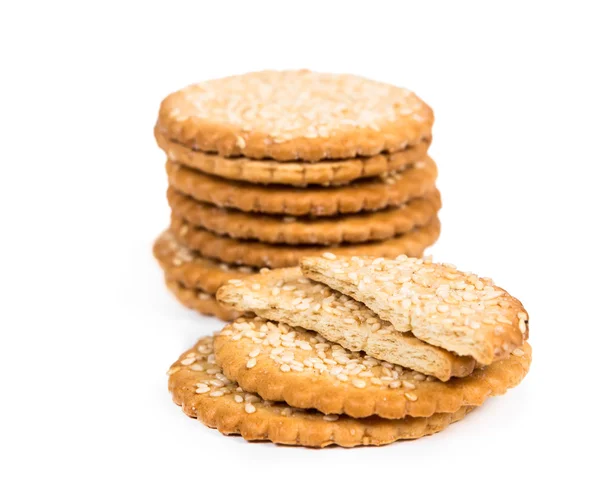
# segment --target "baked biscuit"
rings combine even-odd
[[[268,322],[258,318],[240,319],[227,326],[214,338],[214,349],[217,362],[229,379],[237,382],[244,390],[257,393],[266,400],[283,401],[296,408],[313,408],[327,414],[346,414],[353,417],[365,417],[376,415],[385,418],[402,418],[406,416],[426,417],[438,412],[454,413],[464,406],[479,406],[490,396],[500,395],[519,384],[528,371],[531,359],[531,350],[528,344],[514,351],[508,358],[474,371],[471,375],[443,382],[414,371],[347,350],[337,344],[328,342],[316,333],[280,323]]]
[[[240,311],[257,313],[260,317],[317,332],[326,339],[354,352],[362,351],[374,358],[403,366],[445,381],[453,376],[462,377],[470,375],[475,367],[475,360],[470,357],[460,357],[450,352],[423,342],[409,333],[400,333],[388,322],[382,320],[364,305],[326,286],[303,277],[299,267],[269,271],[240,280],[230,280],[218,290],[217,299],[224,307]]]
[[[427,159],[418,163],[399,173],[391,173],[378,177],[360,180],[347,185],[334,187],[312,186],[306,188],[278,185],[268,186],[232,181],[215,177],[170,161],[165,164],[170,185],[179,191],[199,201],[222,207],[234,208],[243,211],[273,214],[327,216],[377,210],[400,205],[414,198],[422,197],[434,189],[438,169],[432,159]]]
[[[326,251],[341,254],[353,254],[376,255],[392,257],[404,253],[414,256],[420,256],[425,249],[436,241],[440,232],[440,224],[437,216],[428,224],[396,237],[385,240],[359,244],[344,244],[336,246],[318,246],[310,245],[290,246],[282,244],[269,244],[252,241],[245,241],[216,235],[206,230],[188,224],[183,219],[172,216],[170,230],[178,241],[190,249],[197,250],[202,256],[218,259],[231,264],[240,264],[248,266],[273,268],[294,266],[299,264],[300,259],[305,256],[317,256]]]
[[[304,259],[301,264],[305,276],[329,286],[363,303],[401,332],[411,331],[414,335],[424,341],[464,356],[471,356],[484,366],[507,357],[528,338],[528,315],[519,301],[500,288],[494,285],[490,279],[459,271],[452,265],[435,263],[425,260],[400,256],[393,261],[380,258],[342,257],[330,253],[323,256]]]
[[[195,311],[203,315],[214,316],[225,321],[230,321],[240,317],[243,313],[221,306],[216,300],[214,296],[203,291],[195,289],[186,288],[181,282],[165,277],[165,282],[167,287],[177,299],[182,304],[186,307]]]
[[[155,130],[155,136],[158,144],[165,152],[169,160],[182,164],[205,173],[232,180],[263,184],[281,184],[299,186],[314,184],[327,186],[332,185],[343,185],[358,179],[372,177],[400,170],[425,158],[430,142],[425,140],[398,152],[381,154],[375,156],[323,161],[317,163],[301,162],[281,162],[267,159],[259,160],[242,157],[230,158],[195,150],[167,139]]]
[[[301,244],[320,244],[325,245],[345,243],[355,243],[387,239],[410,231],[416,227],[425,225],[431,221],[441,207],[441,201],[439,193],[436,189],[424,197],[410,200],[404,205],[382,211],[368,212],[335,217],[305,217],[301,218],[250,213],[218,207],[196,201],[170,187],[167,192],[167,198],[173,213],[193,225],[198,226],[220,235],[224,235],[239,239],[252,239],[267,243],[292,245]]]
[[[165,231],[154,241],[153,252],[155,257],[168,278],[180,282],[184,287],[196,289],[209,294],[214,294],[220,286],[230,279],[240,279],[258,271],[254,268],[245,266],[231,265],[203,257],[197,252],[189,249],[179,243],[169,231]]]
[[[395,152],[430,138],[434,117],[431,109],[413,93],[405,89],[351,75],[318,73],[305,70],[292,71],[264,71],[212,80],[192,85],[171,94],[161,102],[157,126],[161,135],[197,150],[218,153],[223,156],[242,156],[261,159],[318,161],[322,159],[377,155],[381,152]]]
[[[243,391],[239,386],[225,377],[214,361],[212,337],[204,337],[192,348],[181,355],[168,371],[169,379],[168,384],[175,403],[181,406],[186,414],[225,434],[239,434],[249,441],[268,440],[279,444],[318,447],[333,445],[348,447],[364,445],[383,445],[398,440],[415,439],[438,432],[450,424],[463,418],[472,407],[462,407],[453,413],[438,413],[426,418],[407,418],[392,420],[375,417],[356,419],[345,416],[327,415],[313,411],[292,408],[284,404],[267,402],[254,394]]]

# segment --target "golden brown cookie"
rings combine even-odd
[[[471,356],[484,366],[507,357],[528,338],[528,315],[519,301],[504,290],[494,285],[490,279],[459,271],[453,265],[433,263],[432,261],[401,256],[394,260],[386,260],[382,258],[338,257],[330,253],[325,256],[304,259],[301,264],[304,274],[311,279],[321,282],[365,304],[383,319],[389,321],[398,331],[409,331],[422,340],[464,356]]]
[[[305,188],[277,185],[266,186],[227,180],[205,174],[201,172],[170,161],[165,164],[170,186],[200,201],[223,207],[233,208],[243,211],[276,214],[327,216],[377,210],[400,205],[411,199],[421,197],[434,189],[438,169],[432,159],[426,158],[423,162],[417,163],[404,171],[370,179],[359,180],[348,185],[333,187],[313,186]]]
[[[234,310],[229,309],[220,305],[216,300],[214,296],[200,290],[187,288],[180,282],[165,277],[165,282],[168,288],[182,305],[203,315],[214,316],[225,321],[230,321],[238,318],[243,314]]]
[[[215,338],[214,345],[216,360],[226,376],[240,385],[244,390],[258,393],[264,400],[283,401],[297,408],[313,408],[328,414],[346,414],[353,417],[365,417],[376,415],[385,418],[401,418],[407,416],[426,417],[438,412],[452,413],[464,406],[479,406],[490,396],[500,395],[520,383],[528,371],[531,359],[531,349],[527,343],[505,359],[475,371],[469,376],[443,382],[411,370],[350,351],[334,343],[328,342],[318,334],[281,323],[268,322],[258,318],[240,319],[224,328]]]
[[[204,337],[192,348],[181,355],[168,371],[169,379],[168,385],[174,400],[188,416],[196,418],[209,427],[218,429],[223,434],[240,434],[248,441],[268,440],[280,444],[319,447],[334,445],[349,447],[364,445],[383,445],[398,440],[415,439],[438,432],[450,424],[463,418],[472,407],[462,407],[454,413],[438,413],[426,418],[407,417],[399,420],[392,420],[375,417],[356,419],[347,416],[327,415],[313,411],[292,408],[284,404],[267,402],[254,394],[243,391],[239,386],[225,377],[214,361],[212,337]]]
[[[254,268],[244,266],[230,265],[204,257],[180,244],[169,231],[164,231],[156,240],[153,246],[153,253],[168,278],[180,282],[184,287],[196,289],[213,295],[221,285],[231,279],[240,279],[258,271]]]
[[[159,132],[166,137],[197,150],[216,152],[223,156],[243,156],[251,158],[272,158],[280,161],[302,159],[307,161],[375,155],[381,152],[395,152],[430,137],[434,117],[431,109],[413,93],[405,89],[351,75],[317,73],[306,70],[293,71],[264,71],[212,80],[189,86],[171,94],[161,102],[158,121]]]
[[[264,184],[281,184],[297,186],[304,186],[312,184],[325,185],[343,185],[358,179],[372,177],[400,170],[425,158],[430,142],[426,140],[400,151],[372,156],[328,161],[321,161],[317,163],[301,162],[282,162],[271,160],[258,160],[242,157],[230,158],[195,150],[167,139],[155,130],[155,136],[158,144],[165,152],[170,160],[215,176],[233,180]]]
[[[172,210],[175,215],[184,219],[190,224],[204,228],[217,234],[229,236],[238,239],[254,239],[262,242],[276,244],[324,244],[355,243],[386,239],[411,231],[413,228],[425,225],[431,221],[441,207],[441,199],[438,191],[434,190],[422,198],[415,198],[396,208],[389,208],[383,211],[368,212],[335,217],[306,217],[300,218],[251,213],[217,207],[209,204],[199,202],[169,187],[167,197]]]
[[[227,263],[269,268],[286,267],[298,265],[301,258],[305,256],[316,256],[326,251],[340,254],[371,255],[378,255],[392,257],[404,253],[414,256],[421,256],[423,251],[437,240],[440,232],[440,223],[436,216],[428,225],[413,230],[405,234],[387,240],[358,244],[345,244],[327,247],[310,245],[292,246],[281,244],[268,244],[259,242],[238,240],[232,238],[219,236],[208,231],[188,224],[183,219],[172,216],[170,230],[178,241],[190,249],[197,250],[202,256],[219,259]]]
[[[452,377],[463,377],[471,374],[475,367],[475,360],[470,357],[462,357],[419,340],[410,333],[400,333],[388,322],[382,320],[364,305],[326,286],[303,277],[299,267],[271,270],[239,280],[232,279],[218,290],[217,299],[223,306],[240,311],[255,313],[263,318],[314,331],[326,339],[354,352],[364,351],[368,355],[380,360],[400,365],[445,381]]]

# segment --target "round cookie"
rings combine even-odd
[[[421,161],[425,158],[430,142],[423,141],[400,151],[372,156],[328,161],[321,161],[317,163],[299,162],[281,162],[270,160],[258,160],[240,157],[230,158],[195,150],[164,138],[155,128],[155,136],[158,144],[165,152],[170,160],[215,176],[233,180],[264,184],[281,184],[297,186],[304,186],[312,184],[325,185],[342,185],[361,178],[372,177],[400,170],[411,164]]]
[[[187,288],[180,282],[165,277],[165,281],[167,288],[171,291],[178,301],[186,307],[196,311],[203,315],[214,316],[224,321],[230,321],[239,318],[243,313],[232,310],[222,306],[217,302],[215,296],[199,290]]]
[[[271,158],[281,161],[300,159],[310,161],[333,158],[346,158],[375,155],[381,152],[395,152],[430,137],[434,118],[432,110],[413,93],[405,89],[351,75],[318,73],[305,70],[292,71],[264,71],[212,80],[192,85],[171,94],[161,102],[157,127],[162,135],[194,149],[209,152],[216,152],[223,156],[243,156],[251,158]]]
[[[335,246],[316,246],[310,245],[290,246],[282,244],[269,244],[253,241],[245,241],[216,235],[206,230],[188,224],[183,219],[172,216],[170,230],[178,241],[190,249],[197,250],[202,256],[219,259],[227,263],[259,267],[278,268],[298,265],[302,257],[319,255],[326,251],[341,255],[369,255],[389,257],[395,257],[401,254],[417,257],[421,256],[423,251],[437,240],[440,232],[440,223],[437,216],[428,224],[402,235],[382,241],[358,244],[346,244]]]
[[[201,172],[170,161],[165,164],[170,185],[179,191],[200,201],[223,207],[233,208],[247,212],[259,212],[273,214],[327,216],[377,210],[400,205],[414,198],[422,197],[434,188],[438,170],[432,159],[427,159],[416,164],[399,173],[391,173],[376,178],[359,180],[348,185],[335,187],[312,186],[305,188],[277,185],[266,186],[227,180],[205,174]]]
[[[284,404],[267,402],[254,394],[243,391],[239,386],[225,377],[214,361],[212,337],[204,337],[195,346],[181,355],[168,371],[169,378],[168,385],[174,400],[188,416],[196,418],[209,427],[216,428],[223,434],[240,434],[248,441],[268,440],[280,444],[319,447],[334,445],[349,447],[364,445],[383,445],[399,440],[415,439],[438,432],[452,423],[462,419],[472,407],[462,407],[454,413],[437,413],[430,417],[422,418],[407,417],[399,420],[392,420],[373,417],[358,420],[346,416],[326,415],[312,411],[292,408]]]
[[[257,272],[254,267],[230,265],[200,256],[197,252],[190,250],[179,243],[169,231],[164,231],[155,241],[153,247],[153,254],[168,278],[178,282],[185,287],[195,289],[210,294],[215,294],[219,287],[231,279],[239,279]]]
[[[199,202],[169,187],[167,197],[173,213],[189,223],[206,229],[217,234],[229,236],[238,239],[252,239],[271,244],[283,243],[288,245],[305,244],[320,244],[325,245],[345,243],[356,243],[387,239],[424,225],[431,221],[441,207],[441,201],[439,193],[436,189],[424,197],[410,200],[404,205],[382,211],[360,213],[337,217],[299,218],[247,213],[235,210],[230,210]]]
[[[266,400],[283,401],[297,408],[313,408],[328,414],[346,414],[353,417],[368,417],[372,415],[395,419],[407,416],[426,417],[438,412],[455,412],[463,406],[479,406],[490,396],[500,395],[520,383],[528,371],[531,359],[531,347],[526,343],[506,359],[475,371],[469,376],[444,382],[407,369],[349,351],[337,344],[328,342],[316,333],[256,318],[240,319],[226,327],[214,339],[214,349],[217,362],[227,377],[235,381],[245,390],[257,393]]]

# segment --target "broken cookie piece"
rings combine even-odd
[[[485,366],[505,358],[517,348],[522,346],[528,335],[528,315],[520,301],[510,295],[504,290],[494,285],[490,279],[459,271],[454,266],[402,255],[394,259],[367,257],[340,257],[328,252],[321,256],[304,258],[301,262],[302,271],[306,277],[325,284],[363,303],[384,320],[389,321],[399,332],[412,332],[418,339],[464,356],[470,356]]]
[[[444,381],[452,377],[463,377],[472,373],[476,363],[472,357],[462,357],[443,349],[421,341],[410,333],[399,332],[388,322],[382,320],[364,305],[322,284],[309,280],[302,275],[300,268],[287,268],[268,271],[239,280],[231,280],[219,289],[217,296],[218,301],[227,308],[241,312],[253,312],[264,318],[315,331],[326,339],[354,352],[364,351],[368,355],[387,362],[397,364]]]

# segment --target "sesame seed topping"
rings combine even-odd
[[[251,414],[256,412],[256,407],[250,403],[246,403],[244,408],[246,413]]]

